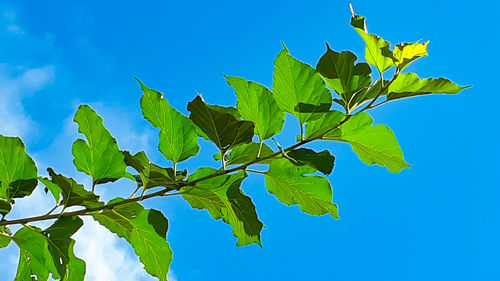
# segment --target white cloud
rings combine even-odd
[[[5,65],[0,65],[0,134],[15,136],[19,136],[26,140],[36,132],[36,124],[24,110],[22,103],[23,97],[30,95],[45,87],[53,81],[55,76],[54,66],[50,65],[45,67],[26,69],[19,69],[19,67],[9,67]]]

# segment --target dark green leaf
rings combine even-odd
[[[49,273],[52,273],[54,279],[59,279],[60,277],[56,268],[54,261],[48,248],[48,243],[46,237],[41,232],[41,230],[31,226],[25,226],[16,232],[16,233],[13,237],[14,242],[20,247],[20,255],[18,269],[16,276],[15,281],[25,281],[30,280],[45,281],[49,278]]]
[[[355,65],[357,58],[354,54],[348,51],[344,51],[340,53],[333,51],[327,43],[327,51],[320,59],[316,67],[318,71],[325,79],[328,86],[336,91],[341,97],[345,104],[349,105],[353,96],[371,84],[371,70],[367,63],[359,63]],[[350,107],[346,108],[350,111]]]
[[[197,141],[198,135],[194,125],[190,120],[172,107],[160,92],[147,88],[142,82],[137,79],[141,85],[144,94],[141,99],[141,105],[143,116],[155,127],[160,129],[159,136],[159,149],[166,159],[173,161],[175,163],[181,162],[198,153],[199,149]]]
[[[183,198],[187,200],[192,207],[198,209],[206,209],[214,219],[220,219],[232,226],[234,236],[238,238],[237,246],[242,246],[254,243],[261,245],[260,235],[263,225],[259,220],[254,206],[250,197],[246,196],[240,188],[242,182],[246,176],[246,172],[240,171],[230,176],[226,174],[202,181],[191,187],[185,187],[181,190]],[[209,168],[201,168],[188,178],[191,181],[216,173],[217,170]]]
[[[98,201],[100,197],[93,193],[86,190],[83,185],[77,183],[74,179],[66,177],[60,174],[56,174],[52,168],[47,169],[51,178],[51,182],[59,187],[61,191],[63,199],[61,204],[67,207],[74,206],[84,206],[89,208],[93,208],[98,207],[103,205],[103,203]]]
[[[278,133],[282,130],[285,118],[285,113],[278,107],[271,91],[264,86],[255,82],[248,81],[242,78],[225,76],[228,84],[235,88],[235,92],[238,98],[237,106],[239,111],[244,119],[254,122],[255,126],[255,134],[258,135],[261,141],[269,138]]]
[[[168,221],[159,211],[153,210],[145,209],[138,203],[135,202],[116,206],[110,210],[105,210],[100,213],[97,212],[92,214],[95,220],[107,228],[112,232],[125,239],[131,244],[140,260],[143,264],[147,272],[163,281],[167,280],[167,275],[172,258],[172,252],[166,240],[166,232],[168,228]],[[124,200],[121,198],[116,198],[107,204],[118,202]]]
[[[277,159],[272,162],[268,171],[265,176],[265,180],[268,191],[276,196],[278,200],[287,205],[299,205],[302,211],[312,215],[322,215],[330,213],[332,217],[338,219],[338,214],[337,205],[332,203],[332,190],[329,181],[325,177],[317,176],[304,176],[316,172],[316,169],[306,165],[302,166],[293,165],[288,159]]]
[[[387,94],[387,90],[386,88],[382,94],[383,89],[382,84],[382,79],[378,79],[374,84],[369,87],[364,89],[353,96],[349,104],[349,107],[353,109],[358,107],[364,103],[374,98]],[[387,80],[383,80],[385,85],[390,82]]]
[[[71,217],[61,217],[51,226],[43,232],[48,243],[48,249],[54,261],[57,270],[61,278],[64,278],[67,272],[67,267],[70,262],[70,259],[75,256],[72,252],[72,245],[75,241],[70,238],[83,224],[82,220],[76,216]]]
[[[104,127],[102,118],[92,109],[87,105],[81,105],[75,114],[74,121],[78,124],[79,132],[85,135],[87,142],[82,139],[77,139],[73,144],[72,151],[74,158],[73,162],[78,171],[83,172],[92,177],[93,183],[98,184],[114,181],[126,175],[126,166],[124,162],[124,158],[119,149],[115,139],[111,135],[108,130]]]
[[[141,185],[146,189],[152,188],[158,186],[169,187],[173,189],[177,189],[175,180],[181,180],[185,178],[187,174],[187,170],[177,172],[177,177],[174,177],[174,170],[171,168],[164,168],[154,164],[147,158],[146,154],[142,151],[132,156],[128,151],[122,151],[125,157],[125,161],[127,165],[135,169],[139,173],[141,181],[139,185],[140,187]]]
[[[37,168],[34,162],[25,151],[25,147],[21,139],[16,137],[6,137],[0,134],[0,167],[2,167],[0,170],[0,197],[10,200],[12,198],[21,198],[30,195],[37,185]]]
[[[327,88],[320,74],[312,67],[290,56],[288,50],[285,49],[279,53],[274,63],[275,67],[273,78],[273,92],[274,98],[279,108],[296,116],[302,125],[309,120],[319,119],[323,114],[314,112],[302,113],[296,109],[302,108],[298,104],[304,104],[313,109],[321,109],[320,113],[324,112],[325,105],[331,105],[332,99],[331,93]],[[317,108],[310,106],[318,106],[323,105]]]
[[[208,107],[216,111],[217,111],[230,114],[237,120],[241,120],[242,116],[238,109],[234,107],[230,106],[211,105],[209,105],[207,104]]]
[[[238,145],[251,142],[253,136],[254,130],[253,122],[249,121],[242,121],[238,120],[231,114],[215,110],[207,105],[200,96],[198,96],[188,104],[188,109],[191,113],[190,118],[206,135],[209,139],[216,144],[220,151],[225,152]]]
[[[331,155],[329,151],[325,150],[320,152],[315,152],[314,150],[303,148],[298,148],[300,149],[292,150],[286,154],[292,159],[289,159],[291,163],[299,166],[304,165],[308,165],[321,172],[324,174],[330,174],[332,171],[334,165],[335,157]]]
[[[394,65],[392,58],[392,52],[388,49],[390,49],[390,43],[378,36],[373,34],[369,34],[366,25],[366,21],[365,17],[355,15],[351,20],[351,25],[353,26],[363,39],[366,45],[365,54],[365,58],[368,63],[375,66],[381,74]]]
[[[429,42],[423,43],[403,43],[396,45],[393,54],[393,58],[394,64],[399,68],[397,69],[402,70],[406,67],[411,63],[417,59],[428,55],[427,50]]]
[[[326,114],[322,117],[320,119],[308,122],[306,126],[306,139],[312,139],[317,138],[337,127],[345,118],[345,114],[339,111],[331,111]]]
[[[399,172],[404,168],[412,167],[404,160],[402,152],[396,139],[392,131],[389,127],[379,124],[371,127],[373,120],[369,114],[364,112],[360,112],[352,117],[339,128],[325,135],[322,139],[342,141],[351,144],[354,151],[364,163],[371,165],[376,164],[387,167],[390,171],[395,173]]]
[[[226,156],[226,165],[244,164],[257,159],[260,144],[253,142],[246,144],[242,145],[235,148]],[[274,153],[272,149],[264,143],[262,143],[262,147],[260,155],[260,159],[261,158],[265,157]],[[268,159],[258,162],[264,164],[269,164],[273,159]],[[217,160],[221,160],[220,154],[216,154],[215,159]]]
[[[11,204],[10,202],[6,200],[0,199],[0,214],[4,216],[10,212],[12,208]]]
[[[54,198],[57,203],[59,202],[61,193],[61,188],[57,185],[53,183],[50,179],[43,177],[38,177],[38,180],[46,187],[45,191],[47,192],[50,191]]]
[[[471,87],[469,86],[460,86],[444,78],[437,78],[421,79],[414,73],[402,73],[389,85],[387,99],[392,100],[409,97],[434,93],[455,94],[459,93],[461,90]]]

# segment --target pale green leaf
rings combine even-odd
[[[376,67],[381,74],[394,65],[392,58],[392,52],[388,49],[390,49],[390,43],[378,36],[373,34],[369,34],[366,25],[366,21],[365,17],[359,16],[357,15],[351,18],[351,24],[356,30],[362,38],[366,44],[365,53],[365,58],[368,63]]]
[[[332,94],[326,87],[325,83],[320,74],[312,67],[290,56],[288,50],[285,49],[279,53],[274,63],[275,67],[273,78],[273,92],[274,98],[279,108],[296,116],[301,125],[310,120],[318,119],[330,108],[332,101]]]
[[[402,152],[396,139],[392,131],[389,127],[380,124],[372,126],[373,120],[369,113],[361,112],[353,116],[338,129],[324,135],[322,139],[331,140],[335,140],[350,143],[354,151],[364,163],[371,165],[376,164],[387,167],[391,172],[395,173],[399,172],[404,168],[412,167],[404,160]]]
[[[423,43],[403,43],[396,45],[393,51],[393,60],[398,69],[402,70],[406,67],[411,63],[417,59],[428,55],[427,50],[429,42]]]
[[[228,84],[235,88],[235,92],[238,98],[237,107],[243,118],[250,121],[254,122],[255,128],[255,134],[258,135],[261,141],[269,138],[277,134],[282,130],[285,118],[285,112],[280,109],[274,100],[272,92],[264,86],[255,82],[248,81],[242,78],[225,76]]]
[[[0,197],[9,200],[12,198],[21,198],[30,195],[37,185],[37,168],[34,162],[25,151],[25,147],[21,139],[17,137],[6,137],[0,134]]]
[[[206,209],[214,219],[220,219],[232,226],[234,236],[238,238],[237,245],[242,246],[254,243],[261,245],[260,235],[263,225],[259,220],[253,203],[250,197],[246,196],[240,188],[242,182],[246,176],[246,172],[240,171],[238,173],[230,175],[226,174],[196,183],[196,186],[189,186],[181,189],[183,198],[194,208],[199,209]],[[188,178],[191,181],[216,173],[217,170],[210,168],[201,168]]]
[[[125,239],[131,244],[144,267],[147,272],[161,281],[166,281],[169,268],[172,258],[172,252],[169,245],[166,241],[166,235],[168,227],[168,222],[161,212],[151,209],[144,209],[139,203],[133,202],[131,203],[116,206],[112,209],[100,212],[92,213],[93,218],[112,232]],[[115,203],[124,200],[121,198],[116,198],[107,204]]]
[[[338,212],[337,205],[332,203],[332,190],[329,182],[327,178],[319,176],[306,176],[306,174],[312,174],[317,170],[307,165],[301,166],[293,165],[288,159],[276,159],[271,164],[269,169],[265,175],[266,186],[269,192],[275,195],[278,200],[287,205],[299,205],[302,211],[311,215],[323,215],[329,213],[334,218],[338,219]]]
[[[93,184],[100,184],[116,180],[126,175],[126,167],[123,156],[119,149],[115,139],[111,135],[109,131],[104,127],[102,118],[92,109],[87,105],[81,105],[78,109],[75,115],[74,120],[78,125],[80,133],[84,134],[87,140],[77,139],[73,144],[72,151],[74,158],[73,162],[78,171],[83,172],[92,177]]]
[[[436,78],[421,79],[414,73],[402,73],[389,85],[387,99],[392,100],[409,97],[430,94],[434,93],[453,94],[458,94],[461,90],[471,87],[469,86],[460,86],[445,78]]]
[[[306,139],[313,139],[321,137],[324,134],[336,128],[345,118],[345,114],[339,111],[334,110],[326,113],[319,119],[312,121],[308,122],[306,126]]]
[[[141,99],[141,105],[143,116],[155,127],[160,129],[159,136],[159,149],[166,159],[170,160],[175,163],[181,162],[197,154],[199,150],[199,146],[197,142],[198,135],[193,122],[172,107],[165,98],[163,94],[155,90],[146,87],[142,82],[137,79],[144,93]]]

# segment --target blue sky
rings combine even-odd
[[[170,222],[168,240],[174,252],[171,280],[398,280],[498,280],[500,276],[500,193],[497,173],[498,146],[500,138],[497,110],[500,100],[497,88],[500,35],[495,17],[500,11],[498,1],[421,1],[353,1],[357,13],[367,17],[369,30],[394,43],[430,40],[429,57],[420,59],[407,69],[424,77],[447,77],[460,84],[474,86],[455,96],[439,95],[415,98],[391,103],[371,111],[376,123],[388,124],[395,132],[406,159],[414,167],[393,175],[383,167],[363,165],[348,145],[322,143],[312,147],[330,149],[338,161],[330,178],[341,219],[336,221],[327,216],[315,217],[301,213],[298,208],[284,206],[266,191],[262,177],[253,176],[244,182],[243,188],[253,199],[260,217],[266,226],[262,233],[263,249],[257,246],[237,247],[229,226],[210,218],[206,211],[193,210],[180,198],[154,199],[145,204],[163,210]],[[200,91],[210,104],[235,105],[236,96],[220,74],[240,76],[271,86],[274,59],[284,41],[294,57],[314,65],[325,50],[325,40],[337,51],[352,50],[363,60],[363,42],[349,24],[348,1],[145,1],[140,4],[136,1],[6,1],[0,3],[0,134],[21,136],[42,172],[50,166],[88,185],[89,179],[72,167],[71,144],[78,136],[72,117],[79,103],[89,103],[102,117],[123,150],[144,151],[159,164],[168,164],[156,150],[157,134],[142,117],[139,106],[140,90],[133,77],[137,76],[147,85],[163,92],[170,103],[184,113],[188,102]],[[76,254],[87,259],[88,280],[154,280],[146,275],[127,244],[90,221],[78,235]],[[23,216],[41,213],[51,207],[50,197],[37,190],[31,199],[19,200],[14,215]],[[1,251],[0,280],[10,280],[14,276],[18,250],[12,245]],[[209,143],[202,141],[201,155],[181,165],[191,171],[202,165],[214,165],[210,157],[216,151]],[[106,199],[133,189],[132,184],[124,180],[97,190]],[[286,133],[278,137],[285,146],[295,140],[294,122],[289,115]]]

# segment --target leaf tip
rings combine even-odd
[[[285,44],[284,41],[281,41],[281,43],[284,49],[284,52],[285,50],[287,54],[289,54],[289,50]]]
[[[357,16],[357,15],[354,10],[353,5],[352,3],[349,3],[349,7],[351,12],[351,14],[353,18]]]

